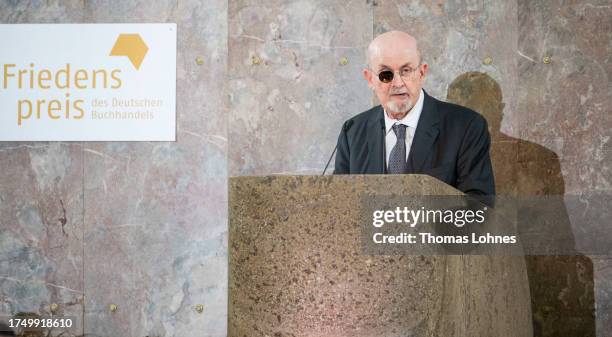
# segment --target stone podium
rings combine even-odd
[[[395,193],[403,195],[462,195],[459,191],[429,176],[419,175],[353,175],[349,176],[278,176],[229,178],[229,294],[228,337],[279,336],[311,337],[320,336],[348,337],[467,336],[532,336],[529,290],[524,258],[520,256],[461,256],[365,255],[362,251],[360,227],[360,198],[364,193],[375,194]]]

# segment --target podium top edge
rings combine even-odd
[[[352,181],[356,183],[363,184],[370,182],[374,184],[380,184],[390,186],[397,184],[406,185],[416,185],[421,187],[420,189],[425,185],[436,186],[435,190],[450,195],[463,195],[463,193],[450,185],[446,183],[428,175],[420,174],[393,175],[373,174],[360,174],[358,175],[328,175],[324,176],[318,175],[271,175],[237,176],[229,177],[229,186],[236,186],[244,184],[251,185],[263,184],[265,185],[273,183],[277,184],[296,183],[304,183],[308,184],[317,183],[332,184],[335,182],[340,182],[344,183]]]

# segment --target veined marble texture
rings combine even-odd
[[[372,8],[364,1],[268,1],[265,6],[254,0],[229,1],[229,66],[230,70],[229,105],[229,166],[231,175],[302,174],[320,174],[333,149],[343,121],[351,116],[369,108],[372,94],[363,83],[361,72],[366,62],[364,49],[372,38]]]
[[[53,304],[57,305],[57,314],[75,318],[73,332],[83,334],[84,293],[83,274],[83,208],[83,152],[81,143],[43,142],[1,142],[0,147],[0,227],[0,316],[11,316],[20,313],[33,313],[39,315],[49,315]],[[82,4],[77,1],[71,1],[50,3],[39,1],[2,1],[0,5],[0,23],[14,23],[37,22],[44,23],[81,21],[83,16]],[[55,329],[56,334],[63,332]]]
[[[0,3],[0,19],[2,23],[71,22],[129,23],[134,22],[176,22],[178,26],[177,77],[177,142],[0,143],[2,173],[0,188],[1,235],[0,274],[0,315],[13,314],[19,311],[44,313],[52,302],[59,305],[60,313],[77,316],[80,324],[75,334],[90,336],[222,336],[226,335],[227,297],[227,83],[227,3],[223,1],[4,1]],[[204,305],[202,314],[195,310],[198,304]],[[114,312],[109,311],[111,305],[117,306]]]
[[[26,312],[49,315],[53,302],[60,305],[58,314],[75,317],[75,330],[82,330],[82,317],[84,296],[83,279],[83,229],[82,225],[83,199],[83,155],[80,144],[68,143],[3,143],[0,147],[0,162],[3,166],[0,178],[0,215],[2,219],[0,237],[0,315],[12,315]]]
[[[611,242],[607,224],[612,175],[610,59],[612,52],[611,4],[609,0],[565,1],[378,0],[316,1],[190,0],[134,1],[104,0],[0,0],[0,23],[174,22],[178,24],[177,76],[177,143],[49,143],[0,143],[0,315],[28,312],[46,313],[53,302],[59,305],[59,313],[80,317],[77,331],[88,336],[226,336],[227,323],[227,176],[282,174],[320,174],[333,148],[343,121],[377,103],[362,77],[366,46],[375,35],[393,29],[409,31],[418,38],[430,71],[424,88],[433,96],[472,106],[487,116],[493,137],[492,152],[498,187],[504,194],[564,194],[580,196],[566,208],[577,247],[589,248],[591,241],[580,240],[580,232],[597,233],[601,243]],[[593,295],[596,314],[592,321],[598,337],[612,332],[612,261],[605,257],[593,257],[590,261],[559,261],[559,268],[573,271],[565,282],[553,282],[549,298],[584,299],[582,304],[559,300],[551,304],[567,308],[578,305],[587,312]],[[535,331],[543,336],[561,336],[553,312],[538,322],[546,329]],[[475,91],[472,100],[465,98],[473,83],[496,83],[500,93]],[[598,218],[584,223],[584,214],[601,214]],[[198,303],[205,306],[201,314],[193,309]],[[584,271],[592,273],[591,280],[583,281]],[[111,303],[118,307],[112,314],[109,310]]]
[[[610,79],[612,72],[610,57],[612,53],[612,9],[609,1],[518,1],[519,49],[522,53],[518,61],[518,90],[520,129],[518,137],[546,148],[557,157],[556,161],[560,167],[559,175],[567,196],[568,214],[576,240],[577,248],[592,248],[604,244],[609,247],[612,237],[609,229],[610,217],[610,195],[612,191],[611,151],[612,119],[610,114],[611,92]],[[595,306],[595,323],[598,337],[609,335],[612,328],[610,305],[610,294],[612,283],[608,271],[612,266],[609,256],[594,256],[592,260]],[[562,287],[551,289],[571,289],[572,285],[568,283]],[[567,326],[566,322],[556,326]]]

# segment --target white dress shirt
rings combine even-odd
[[[400,120],[392,119],[384,111],[386,136],[385,135],[386,163],[388,169],[390,154],[397,141],[397,138],[392,128],[394,124],[402,124],[407,126],[406,131],[406,136],[405,140],[406,146],[406,160],[407,160],[418,123],[423,108],[424,96],[424,92],[421,90],[417,101],[414,107]]]

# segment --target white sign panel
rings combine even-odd
[[[176,117],[176,24],[0,24],[0,40],[2,44],[0,51],[0,141],[174,141]]]

